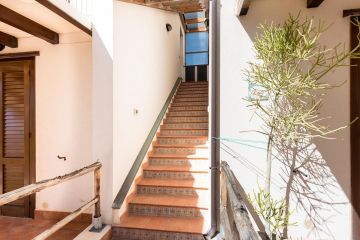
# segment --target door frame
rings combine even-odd
[[[29,184],[36,183],[36,110],[35,87],[35,78],[36,74],[35,69],[35,56],[38,56],[38,52],[32,56],[26,54],[22,57],[17,53],[13,55],[9,54],[0,55],[0,62],[2,62],[30,61],[29,74],[29,84],[30,82],[29,95],[30,100],[29,103],[29,123],[30,127],[29,132],[30,136],[29,137],[29,145],[30,143],[29,149]],[[29,196],[29,217],[34,218],[35,209],[36,205],[36,195],[35,193]]]

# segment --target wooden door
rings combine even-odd
[[[351,175],[352,203],[355,210],[360,214],[360,157],[360,121],[356,121],[351,127]],[[360,117],[360,59],[351,59],[351,69],[350,92],[350,96],[351,120],[355,119],[356,117]],[[351,45],[353,49],[357,45],[359,40],[357,38],[358,32],[358,28],[351,23]]]
[[[19,61],[14,61],[0,62],[0,144],[0,193],[5,193],[30,184],[35,179],[32,173],[34,165],[31,161],[31,114],[32,110],[31,91],[31,76],[33,73],[33,60],[21,60]],[[33,217],[34,202],[32,204],[33,197],[26,197],[19,200],[0,207],[0,215],[19,217]]]

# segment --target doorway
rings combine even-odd
[[[35,66],[35,58],[27,59],[5,60],[0,61],[0,147],[0,194],[6,193],[35,182]],[[4,205],[0,207],[0,216],[25,217],[33,217],[35,206],[35,196],[33,195]]]

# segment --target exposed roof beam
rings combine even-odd
[[[206,21],[206,18],[197,18],[193,19],[188,19],[186,20],[186,24],[190,24],[201,23]]]
[[[59,34],[41,25],[30,19],[25,17],[10,9],[0,4],[0,21],[19,29],[30,34],[40,38],[52,44],[58,44],[59,42]]]
[[[189,33],[198,32],[203,32],[207,31],[207,28],[205,27],[202,27],[194,29],[189,29],[188,31]]]
[[[237,16],[241,16],[246,15],[248,11],[250,6],[250,1],[252,0],[236,0],[235,11],[235,15]]]
[[[315,8],[319,6],[324,0],[307,0],[307,8]]]
[[[358,16],[360,16],[360,9],[345,9],[347,10],[343,10],[343,17]]]
[[[18,39],[15,37],[6,33],[0,31],[0,43],[6,46],[13,48],[17,48],[18,46]]]
[[[48,0],[35,0],[39,3],[61,17],[69,22],[83,31],[91,36],[92,34],[92,30],[85,26],[77,20],[73,18],[73,17],[69,15],[57,6]]]

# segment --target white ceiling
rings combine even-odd
[[[26,17],[54,31],[58,33],[64,33],[77,32],[81,30],[51,11],[34,0],[0,0],[0,4],[1,4]],[[31,35],[27,33],[15,28],[1,22],[0,23],[0,30],[13,36],[19,38],[30,37]]]

